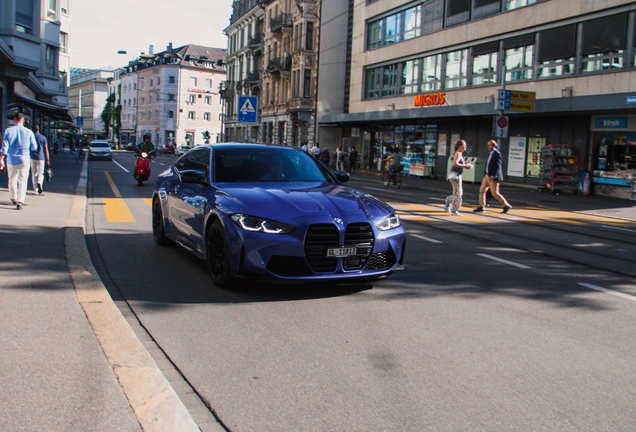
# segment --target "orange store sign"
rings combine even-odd
[[[446,103],[445,96],[445,92],[437,93],[423,95],[416,95],[414,98],[414,104],[416,107],[423,106],[442,105]]]

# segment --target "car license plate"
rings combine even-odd
[[[357,254],[357,248],[353,247],[351,248],[331,248],[327,249],[327,257],[343,257],[355,255]]]

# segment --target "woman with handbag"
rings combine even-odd
[[[467,150],[467,145],[464,140],[460,140],[454,145],[453,161],[448,180],[450,181],[453,189],[452,195],[447,197],[445,201],[445,209],[450,215],[461,216],[463,215],[459,211],[460,207],[461,209],[463,192],[462,183],[462,178],[463,168],[472,169],[473,167],[472,163],[466,163],[462,154]]]

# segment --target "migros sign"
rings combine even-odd
[[[445,92],[437,93],[423,95],[416,95],[414,98],[414,104],[416,107],[425,106],[442,105],[446,103],[445,96]]]

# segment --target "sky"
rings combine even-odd
[[[232,0],[112,0],[105,2],[93,0],[71,0],[71,11],[72,19],[69,39],[71,67],[93,69],[124,66],[136,58],[143,52],[148,54],[150,45],[154,46],[154,53],[163,52],[171,41],[174,48],[189,44],[194,44],[218,48],[227,48],[227,38],[222,32],[230,23]],[[117,54],[123,50],[128,54]]]

